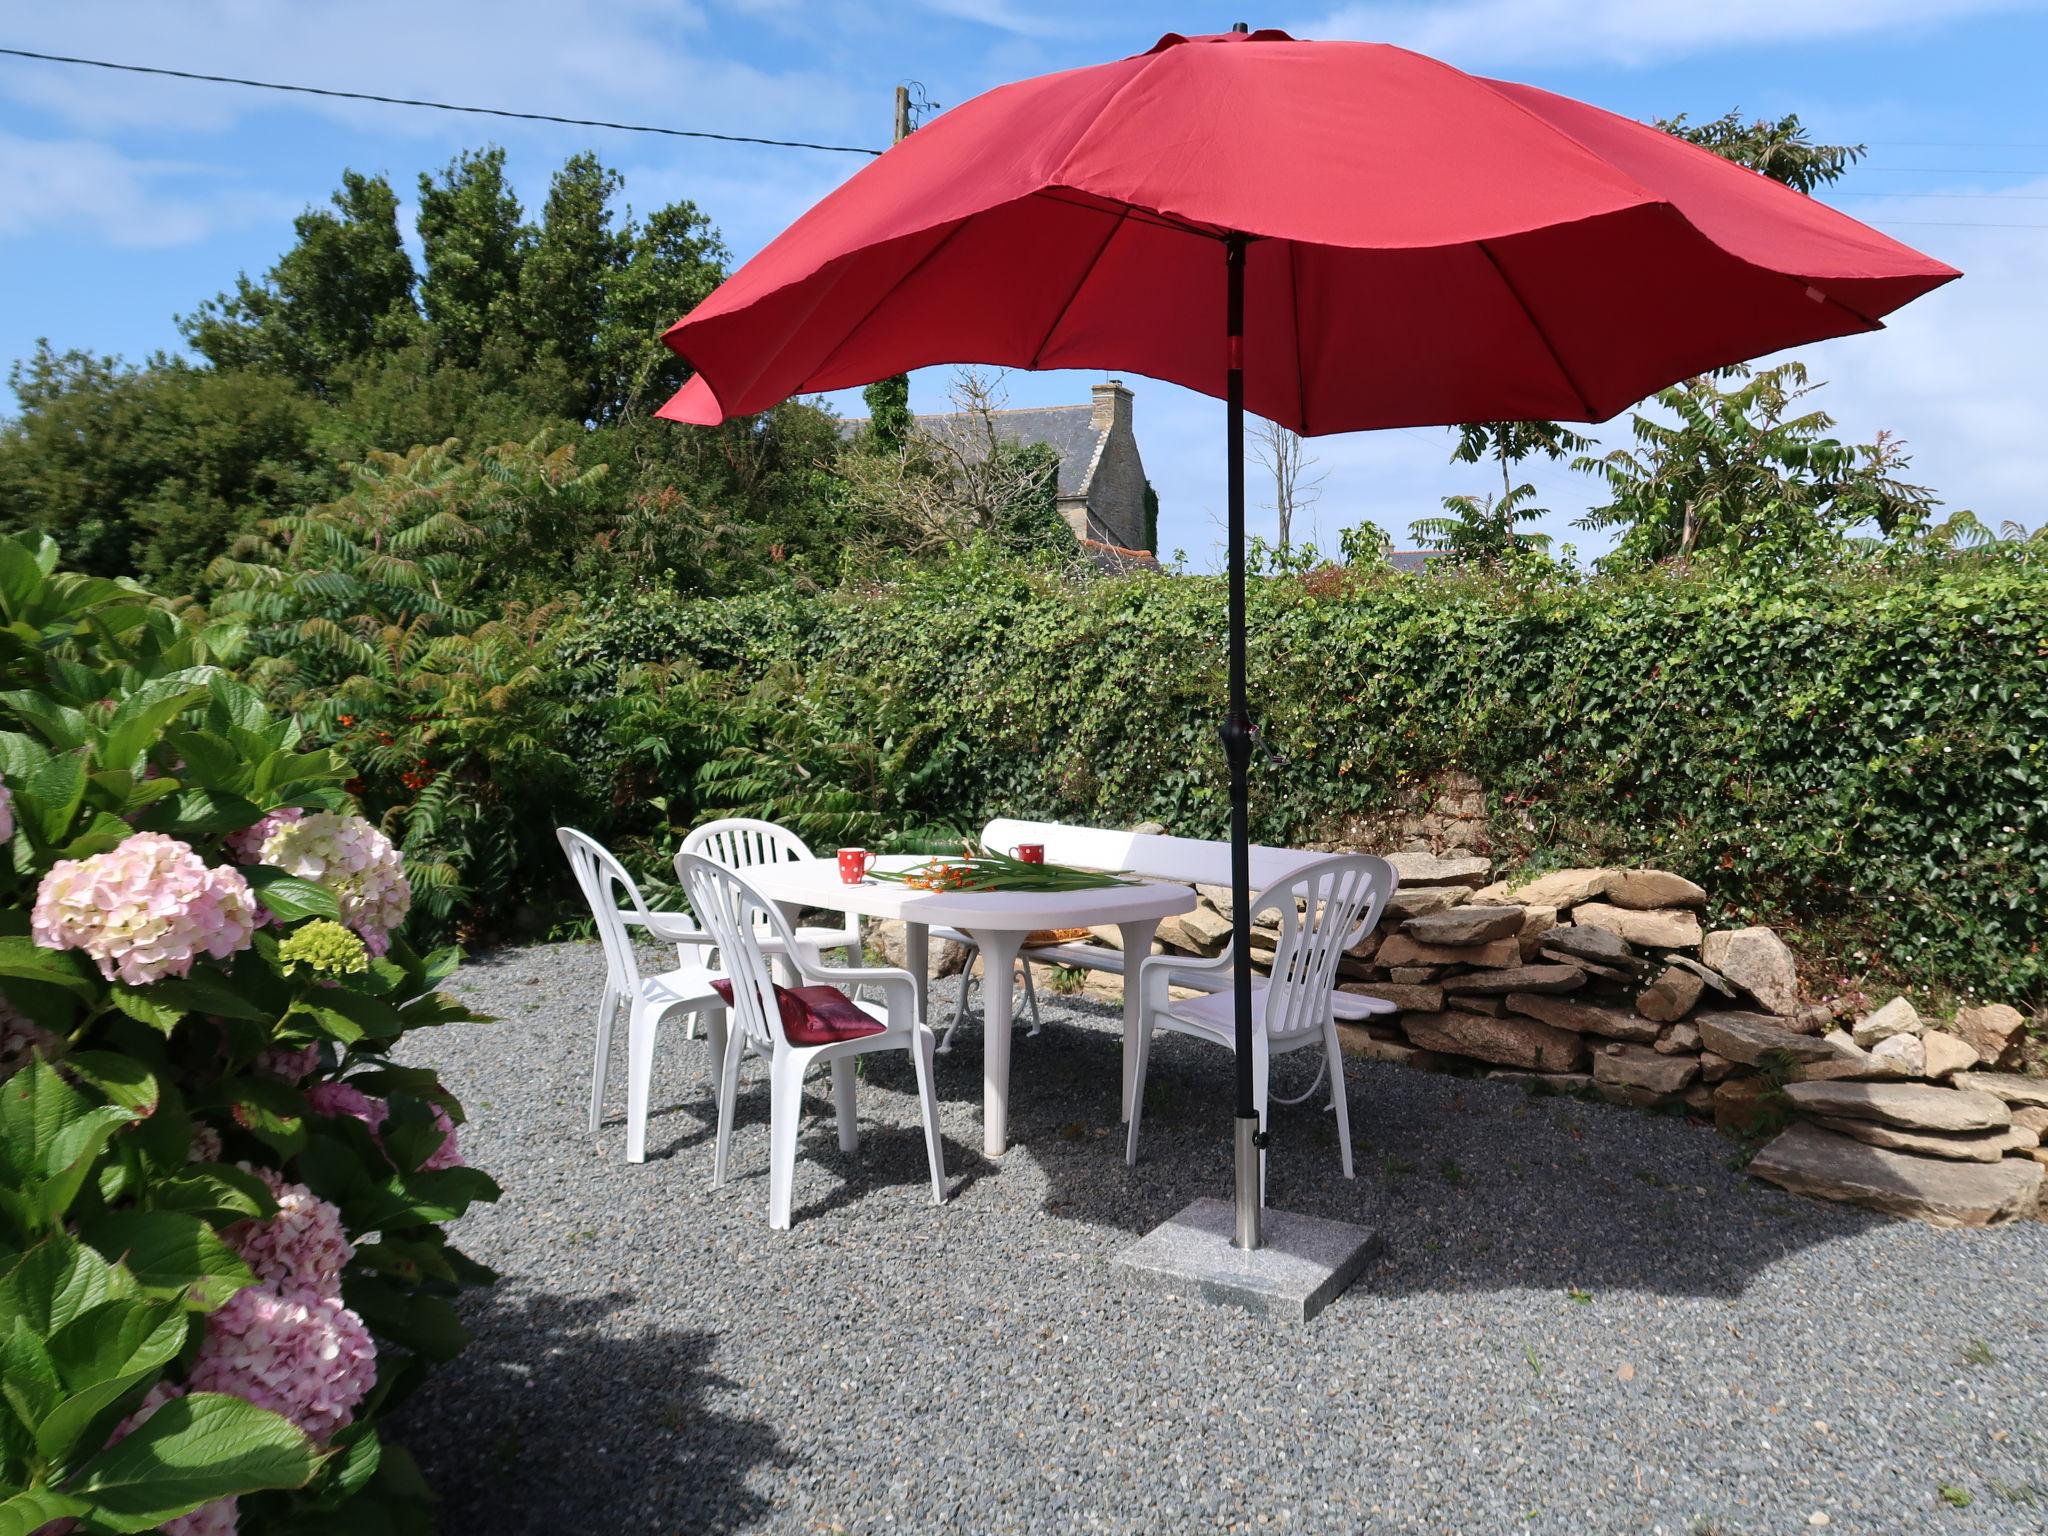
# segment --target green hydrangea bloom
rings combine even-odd
[[[297,975],[302,968],[322,977],[339,977],[347,974],[367,972],[369,965],[369,954],[364,940],[356,933],[334,920],[318,919],[305,924],[284,939],[278,950],[287,975]]]

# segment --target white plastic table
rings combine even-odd
[[[960,929],[978,942],[984,971],[984,1151],[993,1158],[1005,1153],[1011,1044],[1012,972],[1024,939],[1033,931],[1084,926],[1118,926],[1125,955],[1146,955],[1162,918],[1194,910],[1197,898],[1190,886],[1158,882],[1054,892],[928,892],[885,880],[847,886],[839,877],[836,859],[822,858],[751,867],[745,877],[761,894],[795,916],[797,909],[824,909],[906,922],[907,967],[916,981],[919,1017],[924,1018],[927,1000],[929,927],[936,924]],[[1139,995],[1134,972],[1125,985],[1122,1107],[1127,1120],[1139,1022]],[[883,870],[904,870],[928,861],[922,856],[889,856],[876,861]]]

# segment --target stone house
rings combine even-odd
[[[1119,379],[1110,378],[1092,386],[1092,403],[999,409],[992,413],[996,432],[1002,439],[1023,446],[1045,443],[1058,456],[1057,505],[1080,545],[1102,565],[1148,564],[1153,542],[1146,510],[1148,484],[1133,425],[1133,394]],[[920,425],[941,433],[954,416],[919,416]]]

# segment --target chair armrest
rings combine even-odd
[[[805,984],[822,984],[856,989],[863,984],[881,989],[893,1025],[899,1019],[913,1023],[917,1021],[915,981],[909,971],[893,967],[842,967],[805,963],[800,956],[793,960]]]
[[[644,919],[637,913],[622,910],[620,917],[625,926],[643,926],[651,936],[663,942],[715,947],[716,940],[700,928],[689,914],[676,912],[649,912]]]
[[[1170,953],[1144,956],[1139,963],[1139,977],[1141,984],[1146,971],[1153,970],[1188,972],[1221,971],[1231,968],[1235,947],[1227,942],[1219,955],[1205,959]]]

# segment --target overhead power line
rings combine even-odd
[[[0,55],[44,62],[330,98],[615,131],[870,156],[878,156],[882,151],[872,148],[573,117],[276,82],[53,54],[0,46]]]

